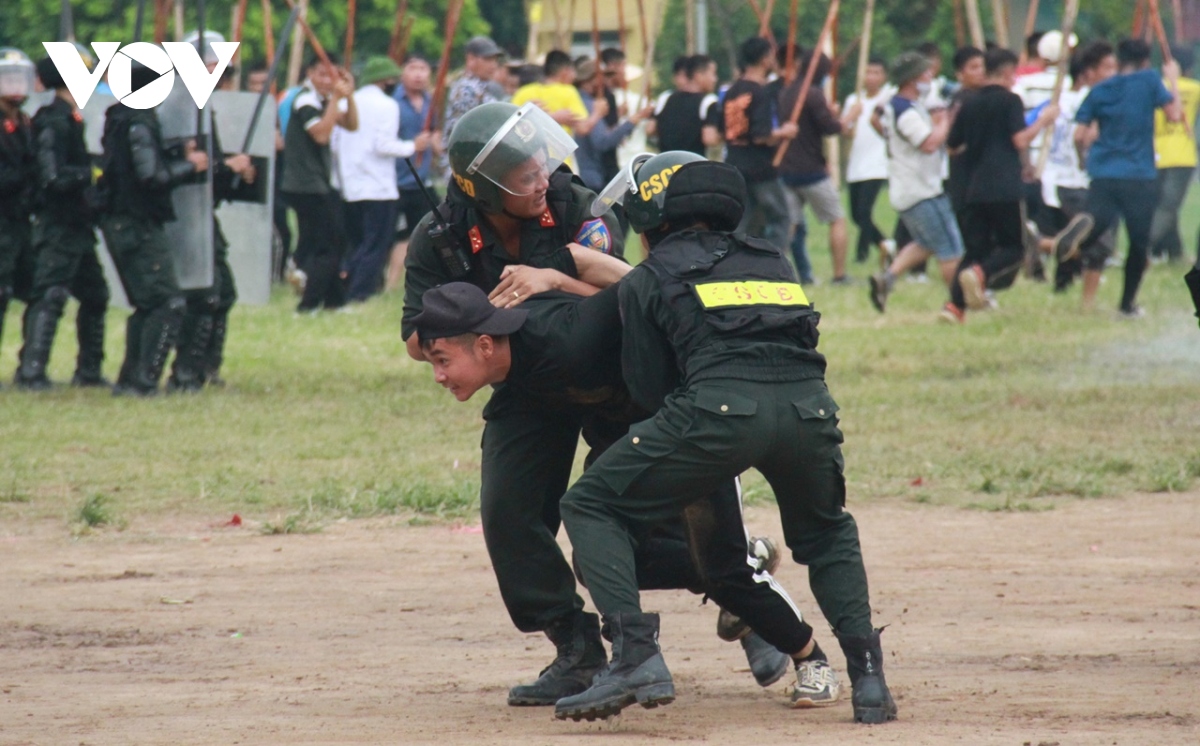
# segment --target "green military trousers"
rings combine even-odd
[[[821,379],[781,383],[763,383],[741,380],[705,381],[670,396],[655,417],[636,425],[589,468],[561,500],[560,508],[582,575],[600,613],[640,612],[633,538],[640,526],[672,520],[683,508],[752,466],[763,473],[776,495],[785,540],[796,562],[808,566],[811,589],[827,620],[841,634],[866,636],[873,632],[867,587],[856,523],[844,509],[845,487],[836,405]]]

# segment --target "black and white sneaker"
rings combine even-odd
[[[1078,255],[1080,246],[1090,233],[1094,225],[1094,219],[1089,213],[1080,213],[1071,219],[1067,226],[1054,237],[1053,242],[1054,252],[1057,262],[1061,263],[1074,258]]]

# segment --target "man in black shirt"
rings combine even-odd
[[[633,402],[622,378],[621,325],[616,284],[588,298],[554,291],[530,297],[519,309],[496,309],[481,289],[468,283],[454,282],[429,290],[423,295],[424,309],[414,320],[427,360],[433,365],[435,380],[463,402],[485,385],[503,386],[514,396],[537,402],[545,409],[582,414],[584,436],[593,450],[585,463],[591,464],[609,445],[623,437],[633,423],[651,415]],[[790,660],[775,647],[800,648],[812,633],[785,592],[769,578],[768,570],[751,567],[736,485],[731,479],[704,499],[699,510],[687,512],[687,522],[675,521],[639,529],[637,556],[640,589],[687,589],[709,596],[771,640],[769,644],[752,632],[741,640],[759,685],[770,686],[787,672]],[[617,268],[605,281],[629,271],[625,263],[586,249],[575,248],[581,270],[588,277],[598,263]],[[596,671],[580,671],[587,684]],[[600,649],[596,669],[605,663]]]
[[[726,161],[741,173],[747,185],[748,201],[739,231],[764,238],[781,250],[786,243],[790,220],[785,194],[773,161],[776,147],[783,141],[793,139],[798,133],[797,125],[788,121],[775,126],[775,99],[767,85],[768,77],[775,68],[775,57],[770,42],[760,37],[753,37],[743,42],[739,51],[739,65],[743,74],[728,90],[724,99],[722,125],[727,147]]]
[[[717,79],[716,62],[708,55],[695,55],[688,58],[685,66],[686,86],[670,94],[654,118],[660,151],[688,151],[704,156],[708,147],[720,144],[720,111],[714,91]]]
[[[965,252],[951,290],[952,303],[960,310],[985,308],[988,304],[985,290],[1006,288],[1012,284],[1024,258],[1021,203],[1024,194],[1021,154],[1038,134],[1057,117],[1058,109],[1054,104],[1047,105],[1032,126],[1025,127],[1023,101],[1010,90],[1015,81],[1016,55],[1006,49],[995,49],[985,53],[987,84],[964,102],[953,123],[947,143],[951,154],[958,157],[963,170],[962,197],[959,221],[965,245]]]

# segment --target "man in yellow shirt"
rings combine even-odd
[[[1179,228],[1179,211],[1194,175],[1197,164],[1197,143],[1195,131],[1200,100],[1200,81],[1187,77],[1194,62],[1194,53],[1190,48],[1172,47],[1172,53],[1181,69],[1177,95],[1184,114],[1184,120],[1176,123],[1168,122],[1161,108],[1155,112],[1155,148],[1159,190],[1159,203],[1153,218],[1150,241],[1150,254],[1152,259],[1167,259],[1172,262],[1183,261],[1183,251]]]
[[[521,86],[514,94],[512,103],[519,107],[531,101],[547,112],[568,134],[584,136],[589,134],[597,122],[607,114],[607,107],[599,107],[590,115],[574,83],[576,74],[573,62],[568,54],[559,50],[552,50],[547,53],[544,65],[544,81]]]

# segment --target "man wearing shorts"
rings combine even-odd
[[[824,137],[843,134],[845,127],[827,101],[819,83],[829,74],[832,64],[828,57],[820,55],[812,84],[807,92],[799,123],[799,134],[789,142],[780,166],[780,177],[789,194],[793,225],[804,225],[804,205],[810,205],[818,220],[828,225],[834,276],[831,283],[835,285],[850,284],[850,279],[846,273],[846,258],[848,239],[847,224],[838,189],[830,177],[824,151]],[[801,50],[796,56],[800,61],[791,82],[779,93],[779,110],[782,116],[790,115],[800,94],[811,53]],[[784,65],[786,49],[781,46],[777,53]],[[858,110],[852,110],[849,119],[853,122]]]
[[[893,83],[899,88],[891,101],[874,115],[873,123],[883,134],[888,144],[889,199],[914,240],[903,248],[887,270],[871,277],[869,298],[876,309],[883,312],[897,277],[935,255],[948,286],[952,282],[957,265],[964,252],[962,238],[948,198],[943,189],[942,166],[949,123],[944,110],[932,115],[922,104],[923,88],[932,82],[932,71],[927,58],[919,53],[911,52],[899,55],[892,67]],[[947,303],[942,312],[946,319],[960,323],[964,315],[951,303]]]

